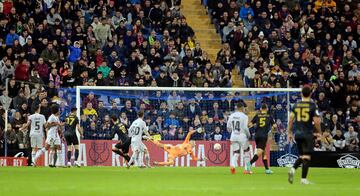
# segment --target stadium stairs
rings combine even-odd
[[[216,33],[216,30],[214,26],[211,22],[206,10],[203,5],[201,5],[199,0],[182,0],[182,13],[186,18],[188,23],[193,29],[195,33],[196,42],[197,40],[201,44],[201,48],[205,51],[207,51],[212,62],[214,63],[216,59],[218,51],[222,48],[221,42],[220,35]],[[233,87],[242,87],[243,83],[238,73],[233,69],[232,75]]]
[[[200,0],[182,0],[182,14],[185,16],[188,23],[193,29],[195,33],[195,37],[196,41],[200,43],[202,49],[208,52],[211,62],[215,62],[218,52],[222,47],[220,35],[217,33],[215,28],[210,19],[204,6],[200,4]],[[243,81],[240,76],[237,70],[235,68],[232,72],[233,87],[243,87]],[[246,100],[248,106],[249,111],[254,111],[254,100]],[[242,93],[243,95],[247,95],[249,93]]]

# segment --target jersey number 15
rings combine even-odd
[[[310,117],[309,113],[310,111],[310,109],[308,108],[295,108],[296,116],[297,114],[296,118],[298,122],[299,121],[305,122],[309,121]]]

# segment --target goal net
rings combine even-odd
[[[137,118],[137,111],[141,110],[145,110],[145,120],[149,127],[149,131],[152,136],[159,140],[183,140],[190,129],[195,129],[200,130],[193,135],[192,139],[206,141],[228,141],[231,133],[226,128],[227,117],[236,109],[237,102],[243,102],[247,105],[246,110],[250,122],[263,102],[268,105],[269,111],[276,121],[278,129],[271,131],[269,129],[269,144],[270,154],[276,153],[276,156],[271,156],[271,162],[276,162],[273,157],[278,157],[283,154],[290,153],[294,148],[287,141],[286,131],[289,112],[292,105],[301,98],[300,93],[300,89],[296,88],[187,88],[161,87],[112,87],[90,86],[78,86],[76,89],[76,106],[78,110],[77,114],[81,120],[83,126],[88,128],[84,131],[84,139],[97,140],[108,140],[115,139],[111,137],[110,122],[110,117],[114,115],[118,117],[122,123],[128,126]],[[251,139],[254,139],[254,129],[249,129],[252,135]]]

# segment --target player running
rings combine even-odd
[[[30,126],[30,135],[29,133],[30,138],[30,142],[32,150],[32,165],[35,166],[38,159],[41,156],[45,149],[43,149],[44,133],[46,122],[45,116],[41,114],[40,113],[40,105],[36,105],[38,106],[35,106],[35,113],[31,115],[28,117],[28,121],[20,130],[22,131],[26,129]]]
[[[65,128],[64,135],[67,145],[68,148],[67,153],[67,157],[68,163],[67,161],[67,166],[72,166],[71,161],[70,161],[72,156],[73,148],[75,148],[74,157],[75,155],[74,164],[75,166],[80,167],[80,165],[77,160],[78,160],[79,152],[79,141],[76,132],[76,128],[80,133],[82,136],[82,129],[80,126],[78,117],[76,115],[77,108],[73,108],[72,107],[71,112],[67,118],[65,120]]]
[[[308,86],[304,86],[302,89],[302,100],[295,104],[291,112],[289,121],[288,130],[288,138],[290,142],[294,139],[293,132],[293,123],[295,126],[295,141],[296,141],[299,153],[299,157],[294,164],[290,169],[288,173],[288,180],[292,185],[294,178],[295,171],[302,163],[302,173],[301,184],[311,184],[307,179],[308,170],[310,165],[311,155],[313,151],[314,143],[314,135],[319,136],[321,131],[321,121],[317,107],[317,106],[311,99],[311,88]],[[313,132],[315,126],[315,135]]]
[[[264,102],[261,106],[260,113],[259,113],[253,118],[252,123],[254,127],[255,125],[255,140],[257,149],[256,154],[255,154],[250,162],[247,162],[247,168],[249,173],[252,173],[251,168],[252,164],[256,162],[261,155],[265,169],[265,173],[268,174],[272,174],[273,172],[269,169],[268,164],[267,157],[265,151],[268,138],[268,132],[269,132],[271,128],[275,128],[276,126],[274,119],[268,114],[268,110],[267,106]]]
[[[149,139],[150,135],[148,132],[148,128],[146,125],[145,121],[143,120],[144,116],[144,111],[140,110],[138,113],[138,119],[134,121],[131,125],[129,129],[129,137],[131,137],[131,146],[133,153],[133,154],[128,164],[129,166],[135,163],[136,162],[139,167],[143,168],[145,167],[144,165],[142,156],[139,155],[143,153],[144,153],[146,161],[146,167],[151,167],[150,164],[150,156],[147,148],[143,142],[142,143],[142,138],[143,132]]]
[[[227,124],[227,129],[232,131],[231,132],[231,138],[230,136],[231,146],[233,151],[233,155],[230,166],[230,170],[232,174],[236,173],[235,167],[237,166],[237,161],[240,155],[240,149],[241,147],[244,151],[245,156],[247,156],[249,160],[250,159],[250,155],[248,138],[250,137],[250,133],[248,127],[248,116],[244,113],[245,111],[245,107],[244,103],[240,102],[237,105],[237,111],[230,115]],[[245,169],[244,173],[247,173],[247,169]]]
[[[174,146],[170,144],[163,144],[157,141],[151,140],[154,144],[161,148],[163,148],[167,153],[168,151],[168,158],[166,162],[158,162],[154,161],[154,165],[162,165],[166,166],[173,165],[174,163],[175,158],[183,156],[190,154],[192,159],[192,160],[197,161],[198,159],[195,155],[192,149],[195,145],[195,141],[190,141],[191,136],[195,131],[196,130],[191,130],[187,135],[183,143],[179,145],[175,146]]]
[[[50,167],[61,166],[62,166],[62,162],[61,141],[59,133],[60,129],[60,128],[64,126],[64,123],[60,122],[59,117],[60,113],[58,105],[52,105],[51,109],[51,113],[52,113],[47,122],[47,126],[46,126],[48,129],[45,148],[47,151],[50,147],[50,152],[49,165]],[[57,156],[57,160],[55,160],[55,152]]]
[[[114,124],[112,128],[112,139],[117,133],[119,140],[119,141],[112,149],[113,152],[125,158],[127,164],[130,160],[130,156],[128,154],[131,143],[131,138],[127,135],[127,131],[125,126],[121,123],[120,122],[116,116],[112,116],[111,119],[113,124]]]

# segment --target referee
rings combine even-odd
[[[295,141],[296,141],[299,153],[299,157],[294,164],[290,169],[288,173],[288,180],[292,185],[295,171],[302,163],[302,173],[301,184],[312,184],[307,180],[307,176],[314,145],[314,135],[318,136],[321,131],[321,121],[318,110],[317,106],[311,99],[311,93],[312,89],[307,85],[302,88],[302,100],[295,104],[291,111],[288,128],[288,138],[290,142],[294,139],[293,132],[293,124],[295,128]],[[313,133],[315,127],[316,134]]]

